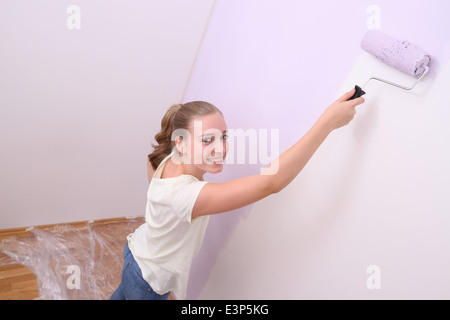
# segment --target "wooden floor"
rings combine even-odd
[[[24,266],[16,263],[6,255],[0,251],[0,300],[30,300],[38,297],[39,295],[37,284],[36,276]],[[30,234],[30,232],[25,231],[25,228],[20,229],[0,230],[0,241],[13,237],[21,238]]]
[[[124,243],[127,235],[144,222],[143,216],[132,219],[120,218],[94,221],[90,223],[86,222],[82,222],[60,225],[54,225],[35,227],[35,230],[41,230],[49,234],[54,234],[59,237],[64,237],[67,243],[74,239],[74,248],[79,245],[80,237],[86,229],[95,230],[96,236],[101,235],[98,241],[105,242],[101,245],[108,248],[108,252],[102,249],[95,253],[96,257],[106,264],[117,264],[117,257],[121,257]],[[2,246],[0,244],[0,300],[28,300],[41,298],[36,275],[26,267],[18,263],[1,250]],[[36,248],[35,232],[26,228],[0,230],[0,242],[5,240],[9,246],[13,247],[16,240],[25,245],[30,244],[30,248],[37,251],[46,249]],[[111,284],[108,283],[108,288],[98,285],[99,290],[109,290],[102,297],[110,294],[111,288]],[[83,299],[86,297],[99,297],[99,295],[86,295],[78,294],[77,297]],[[116,257],[115,261],[109,260],[111,256]],[[83,264],[82,258],[79,258],[80,264]],[[74,232],[78,238],[74,238]],[[105,257],[98,257],[103,254]]]
[[[11,266],[0,267],[0,300],[31,300],[38,297],[39,293],[37,285],[37,281],[35,275],[29,271],[26,267],[19,265],[9,265]]]

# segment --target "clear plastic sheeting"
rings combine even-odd
[[[36,275],[39,292],[37,299],[91,300],[108,299],[120,282],[123,263],[123,251],[127,235],[131,233],[144,222],[143,216],[114,222],[94,223],[89,223],[73,225],[69,224],[59,225],[46,228],[33,228],[27,235],[19,237],[13,237],[3,240],[0,244],[0,250],[9,257],[9,261],[3,257],[0,261],[0,265],[5,265],[13,263],[18,263],[23,265]]]

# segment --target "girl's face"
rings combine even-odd
[[[187,171],[198,178],[202,178],[204,173],[217,173],[223,171],[223,163],[225,159],[227,151],[227,126],[222,115],[218,113],[214,113],[200,118],[194,118],[189,129],[189,133],[187,137],[183,136],[183,142],[179,141],[175,144],[182,155],[182,161]]]

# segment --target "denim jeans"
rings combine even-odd
[[[157,294],[145,280],[143,279],[141,271],[130,250],[129,249],[128,244],[126,244],[123,255],[124,255],[124,263],[121,282],[119,286],[109,299],[112,300],[166,300],[171,292],[161,295]]]

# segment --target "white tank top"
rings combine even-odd
[[[207,215],[191,219],[192,210],[200,191],[207,182],[199,180],[191,175],[182,175],[177,177],[161,179],[161,175],[165,165],[171,154],[161,162],[152,179],[148,189],[145,219],[145,223],[128,236],[128,246],[141,270],[143,277],[157,294],[164,294],[170,291],[174,291],[178,299],[185,299],[190,269],[193,259],[200,249],[209,219]]]

